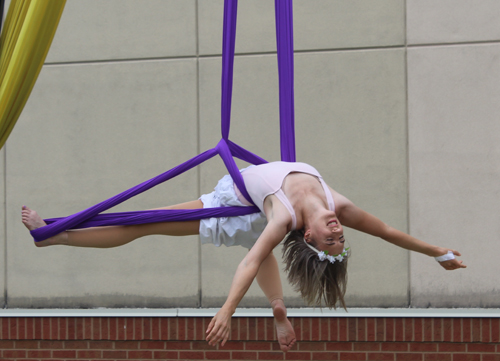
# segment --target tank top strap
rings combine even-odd
[[[326,197],[329,209],[334,212],[335,212],[335,205],[332,194],[327,185],[321,177],[319,177],[320,182],[324,190]]]
[[[291,230],[295,230],[297,221],[295,212],[290,202],[284,193],[281,188],[274,194],[279,200],[280,200],[287,209],[289,212],[292,218],[292,225]]]

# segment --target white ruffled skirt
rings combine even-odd
[[[267,224],[266,216],[261,212],[248,215],[233,217],[228,217],[204,219],[200,220],[200,238],[202,244],[211,243],[218,247],[223,244],[226,246],[235,246],[239,245],[249,249],[253,246]],[[208,208],[230,206],[245,206],[238,198],[235,191],[233,180],[229,175],[225,175],[219,182],[212,193],[203,195],[200,198],[203,204],[204,208]]]

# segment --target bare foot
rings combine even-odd
[[[22,210],[22,221],[28,230],[33,230],[44,226],[47,224],[43,220],[37,213],[37,212],[23,205]],[[40,242],[35,242],[36,247],[42,247],[56,244],[60,244],[64,243],[65,236],[64,232]]]
[[[287,313],[286,308],[282,300],[277,300],[272,302],[273,311],[278,339],[279,344],[282,351],[286,352],[290,350],[296,342],[295,333],[293,327],[287,317]]]

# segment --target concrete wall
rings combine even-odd
[[[497,283],[488,275],[500,271],[494,261],[496,228],[493,218],[498,212],[498,118],[500,27],[496,21],[500,6],[492,0],[471,7],[467,1],[382,0],[375,2],[356,0],[295,0],[294,11],[297,159],[315,165],[330,185],[362,207],[397,228],[430,242],[460,250],[470,268],[450,273],[442,271],[433,259],[394,247],[381,240],[352,231],[345,232],[352,248],[347,299],[349,306],[394,307],[500,306]],[[0,284],[5,280],[8,307],[220,307],[227,294],[233,274],[246,249],[200,246],[197,238],[148,237],[117,249],[57,248],[36,249],[19,219],[20,207],[25,203],[47,217],[64,216],[85,208],[156,175],[209,148],[219,141],[222,1],[168,0],[68,0],[58,31],[34,91],[5,148],[5,191],[1,193],[6,202],[6,266],[0,270]],[[269,160],[279,160],[278,101],[273,2],[267,0],[241,1],[239,6],[231,135],[230,139]],[[174,180],[118,206],[116,210],[147,209],[196,199],[201,193],[210,192],[225,171],[221,161],[216,158]],[[267,302],[254,284],[241,306],[267,306]],[[304,305],[282,274],[288,305]]]

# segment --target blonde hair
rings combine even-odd
[[[288,274],[288,280],[297,292],[299,292],[307,304],[320,307],[324,305],[331,309],[336,307],[339,302],[345,310],[347,308],[344,299],[347,282],[347,257],[341,262],[336,262],[332,264],[326,260],[320,261],[317,253],[308,247],[304,240],[304,231],[300,230],[296,230],[289,233],[284,240],[283,251],[283,257],[286,265],[285,270]]]

